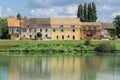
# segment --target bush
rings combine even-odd
[[[100,43],[102,44],[98,44],[98,45],[95,49],[95,51],[102,52],[114,52],[116,49],[115,45],[110,43]]]
[[[90,38],[86,40],[85,39],[84,45],[90,45],[91,43],[91,39]]]

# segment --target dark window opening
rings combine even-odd
[[[70,38],[69,34],[67,37],[68,38]]]
[[[32,35],[29,36],[31,40],[32,36]]]
[[[86,34],[85,31],[84,34]]]
[[[64,29],[61,29],[61,32],[64,32]]]
[[[41,27],[40,32],[42,32],[42,28]]]
[[[46,33],[45,37],[47,38],[48,36]]]
[[[53,29],[53,32],[56,32],[56,29]]]
[[[73,40],[75,40],[75,36],[73,36]]]
[[[12,33],[14,33],[14,29],[12,29]]]
[[[57,41],[59,38],[58,34],[56,37]]]
[[[74,32],[75,32],[75,29],[71,30]]]
[[[62,35],[62,40],[64,40],[64,35]]]
[[[17,35],[17,38],[19,38],[19,35]]]

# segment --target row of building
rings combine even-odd
[[[78,18],[24,18],[20,19],[14,18],[8,18],[7,20],[9,31],[10,39],[12,40],[29,39],[37,39],[37,35],[35,35],[39,32],[43,34],[42,35],[41,39],[44,40],[75,40],[86,39],[90,37],[93,39],[110,39],[110,38],[115,36],[116,29],[114,25],[112,23],[108,23],[92,22],[80,22],[80,19]]]

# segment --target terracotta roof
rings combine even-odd
[[[81,22],[81,26],[101,26],[101,23],[95,22]]]
[[[20,27],[20,20],[19,20],[16,18],[7,18],[8,27]]]
[[[115,27],[113,23],[101,23],[102,27],[106,29],[115,29]]]
[[[44,27],[42,26],[46,27],[50,27],[50,19],[48,18],[30,18],[28,19],[22,19],[21,22],[21,26],[24,27],[30,26],[33,27]]]
[[[79,18],[50,18],[50,21],[51,25],[57,25],[55,26],[60,25],[80,25],[80,21]]]

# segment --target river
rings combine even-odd
[[[64,56],[55,57],[35,56],[22,56],[18,57],[14,56],[3,57],[4,56],[0,57],[0,80],[120,80],[120,57],[114,56],[86,56],[88,57],[72,56],[73,57],[69,56],[70,57]]]

